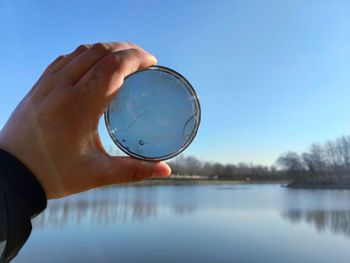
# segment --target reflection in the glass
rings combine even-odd
[[[198,99],[192,87],[188,81],[176,72],[167,68],[158,66],[154,66],[145,70],[139,71],[127,77],[124,82],[116,98],[110,105],[107,110],[105,115],[107,128],[112,139],[124,152],[130,155],[141,159],[158,160],[164,160],[172,157],[184,150],[191,142],[195,136],[200,122],[200,108]]]

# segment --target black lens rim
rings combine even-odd
[[[155,70],[161,71],[171,75],[183,82],[194,99],[194,103],[197,110],[195,114],[196,114],[196,124],[189,138],[178,150],[173,153],[168,154],[163,156],[155,157],[149,157],[141,155],[135,153],[123,146],[121,142],[115,138],[111,132],[111,129],[109,119],[109,110],[110,106],[108,106],[104,113],[104,118],[108,133],[112,140],[118,147],[122,151],[126,154],[132,157],[145,161],[154,161],[154,162],[167,160],[172,158],[178,155],[184,151],[192,142],[196,136],[201,122],[201,108],[198,97],[193,87],[187,79],[179,73],[174,70],[163,66],[155,65],[145,69],[137,71],[131,74],[124,79],[126,79],[142,71]]]

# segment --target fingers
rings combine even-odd
[[[111,53],[126,49],[134,48],[141,49],[135,45],[130,43],[118,42],[111,43],[98,43],[91,46],[83,52],[82,52],[77,55],[72,54],[72,58],[70,60],[66,59],[64,67],[59,68],[61,69],[59,74],[63,80],[70,84],[74,84],[80,80],[88,70],[92,67],[101,59]]]
[[[138,160],[133,158],[127,157],[109,157],[105,164],[103,168],[103,173],[95,173],[93,176],[91,183],[92,183],[91,187],[97,187],[114,184],[124,183],[135,182],[147,179],[153,177],[165,177],[170,175],[171,171],[170,167],[166,163],[162,162],[146,162]]]
[[[57,65],[61,61],[66,57],[66,55],[62,55],[58,57],[45,69],[45,70],[42,75],[44,76],[45,75],[50,74]]]
[[[63,55],[58,57],[54,62],[50,64],[43,74],[43,75],[47,75],[56,73],[57,72],[65,66],[76,57],[88,50],[92,45],[88,45],[84,44],[85,45],[81,45],[78,47],[71,53],[67,55]]]
[[[89,71],[75,86],[76,90],[77,96],[80,101],[79,105],[85,108],[83,109],[88,111],[92,110],[98,115],[102,113],[112,100],[116,94],[116,92],[120,87],[125,77],[136,71],[150,66],[156,63],[156,59],[148,53],[139,49],[128,49],[109,54],[101,60],[92,68]]]
[[[84,66],[89,66],[80,60],[88,59],[86,58],[91,59],[91,53],[101,53],[100,50],[108,52],[113,52],[124,49],[133,48],[137,48],[142,49],[136,45],[131,43],[121,42],[111,42],[109,43],[83,44],[79,46],[71,53],[67,55],[61,55],[53,62],[47,67],[42,76],[46,75],[53,74],[59,71],[69,64],[73,61],[78,63],[74,63],[69,67],[74,67],[83,65]],[[76,61],[74,60],[84,53],[92,48],[93,48],[90,52],[83,56],[82,56]],[[103,51],[102,54],[103,56]]]

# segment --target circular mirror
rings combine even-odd
[[[137,71],[126,78],[116,97],[106,110],[105,115],[106,126],[112,139],[118,147],[128,155],[144,160],[154,161],[165,160],[174,157],[188,147],[196,135],[200,122],[200,106],[198,98],[190,83],[182,76],[173,70],[162,66],[153,66],[143,70]]]

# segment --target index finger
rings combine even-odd
[[[106,56],[93,66],[75,86],[75,92],[80,101],[80,105],[87,111],[93,111],[94,113],[99,115],[103,113],[105,109],[112,101],[123,82],[125,77],[138,70],[143,69],[155,64],[157,62],[154,56],[142,50],[133,48],[112,53]]]
[[[108,42],[106,43],[98,43],[91,45],[86,49],[70,59],[67,58],[60,63],[67,62],[62,65],[58,74],[62,77],[61,78],[70,84],[74,84],[78,82],[82,78],[86,72],[105,56],[111,53],[122,50],[131,48],[138,49],[142,49],[135,44],[124,42]]]

